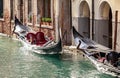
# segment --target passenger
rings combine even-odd
[[[36,40],[35,34],[33,33],[28,33],[26,36],[27,40],[32,44],[35,44]]]
[[[97,54],[94,54],[94,57],[98,59],[98,62],[105,63],[103,62],[107,59],[105,57],[101,57],[99,53],[95,53]]]
[[[36,35],[36,44],[41,46],[45,44],[47,41],[45,38],[45,36],[43,32],[37,32]]]
[[[98,59],[99,62],[104,63],[106,59],[105,57],[102,57]]]
[[[109,63],[114,66],[117,67],[118,57],[119,59],[119,53],[115,52],[116,51],[111,51],[111,52],[107,54],[106,58],[108,62]]]

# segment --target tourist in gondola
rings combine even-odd
[[[112,51],[111,52],[107,54],[106,58],[108,62],[109,63],[114,66],[117,67],[118,66],[119,54],[118,52]]]
[[[99,62],[107,64],[105,63],[107,63],[114,66],[115,67],[119,66],[118,65],[119,58],[120,54],[117,52],[113,51],[109,52],[111,53],[105,54],[105,57],[100,57],[99,54],[95,54],[94,56],[98,59]],[[79,47],[81,45],[81,41],[79,39],[79,43],[77,47],[78,50],[85,51]]]

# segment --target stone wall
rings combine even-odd
[[[81,22],[82,22],[82,20],[80,21],[77,19],[83,17],[83,18],[85,17],[80,14],[83,12],[80,12],[84,9],[83,13],[84,12],[88,12],[89,11],[90,13],[90,32],[91,36],[90,34],[91,37],[90,37],[92,40],[92,36],[94,40],[99,43],[103,45],[108,47],[109,43],[111,45],[112,43],[112,46],[114,46],[115,36],[114,37],[115,31],[115,12],[118,11],[118,15],[117,17],[118,21],[117,22],[118,26],[117,31],[117,38],[116,47],[117,47],[116,51],[120,51],[119,47],[120,43],[120,35],[119,33],[120,29],[119,25],[120,25],[119,21],[120,23],[120,1],[116,0],[94,0],[94,12],[92,10],[92,2],[93,0],[72,0],[72,14],[73,24],[78,30],[79,31],[83,31],[79,29],[78,29]],[[89,10],[85,9],[84,7],[84,3],[82,7],[81,4],[81,3],[84,2],[88,4]],[[112,31],[110,32],[108,30],[111,25],[107,23],[110,23],[107,21],[111,19],[112,21],[111,20],[112,27]],[[111,34],[112,32],[112,42],[107,42],[109,41],[108,38],[109,36],[108,35]],[[92,27],[92,22],[91,20],[93,20],[92,15],[93,14],[94,16],[94,27]],[[111,8],[111,13],[113,14],[110,14],[110,10]],[[112,18],[112,19],[109,17],[110,15]],[[111,48],[114,49],[113,47]],[[107,33],[109,32],[109,34]],[[84,22],[85,24],[85,21]]]

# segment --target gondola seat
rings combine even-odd
[[[28,33],[26,36],[27,40],[30,42],[32,43],[30,44],[35,44],[36,39],[36,35],[33,33]]]
[[[45,38],[44,33],[42,32],[37,32],[36,35],[36,45],[40,45],[40,46],[44,45],[47,41]]]

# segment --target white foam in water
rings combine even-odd
[[[71,46],[68,48],[72,49],[76,49],[76,46]]]
[[[20,47],[20,51],[24,53],[25,55],[29,55],[30,50],[29,52],[26,48],[27,47]]]
[[[96,75],[101,73],[96,70],[91,70],[90,72],[86,72],[86,74],[82,75],[82,78],[100,78],[100,77]]]

